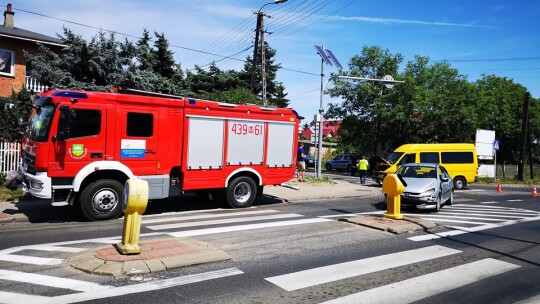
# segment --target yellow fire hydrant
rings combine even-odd
[[[383,190],[386,193],[387,197],[386,203],[387,207],[387,211],[384,215],[384,217],[395,219],[402,219],[405,217],[400,214],[400,206],[401,202],[400,195],[404,192],[406,185],[404,181],[395,174],[388,174],[384,179],[382,184]]]
[[[122,237],[122,242],[117,244],[116,248],[119,253],[124,255],[133,254],[138,254],[142,251],[139,245],[139,239],[142,216],[146,209],[148,200],[149,189],[148,184],[146,181],[139,179],[128,179],[125,185],[122,203],[125,216],[124,221]]]

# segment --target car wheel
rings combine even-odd
[[[78,203],[83,215],[88,219],[94,221],[112,219],[117,218],[122,212],[121,198],[123,193],[124,186],[119,181],[108,179],[101,179],[103,180],[98,180],[88,185],[80,194]]]
[[[460,177],[456,177],[454,180],[454,188],[462,190],[461,189],[465,188],[466,184],[466,182],[464,178]]]
[[[450,205],[452,205],[453,201],[453,191],[450,191],[450,196],[449,198],[445,204]]]
[[[349,166],[348,164],[346,170],[348,171],[352,171],[352,167],[349,163]]]
[[[246,208],[250,206],[256,198],[257,192],[257,188],[255,182],[250,178],[245,176],[241,176],[233,180],[229,185],[226,190],[227,202],[231,208]]]
[[[332,169],[332,165],[328,163],[325,165],[325,167],[327,171],[331,171]]]
[[[436,202],[436,206],[435,211],[438,212],[440,211],[441,207],[441,196],[440,194],[437,198]]]

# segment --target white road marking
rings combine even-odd
[[[43,245],[31,245],[29,246],[25,246],[25,249],[33,250],[48,251],[64,252],[73,253],[80,252],[86,250],[86,248],[70,247],[57,246]]]
[[[155,218],[146,220],[143,216],[142,224],[152,224],[165,222],[180,221],[190,221],[203,219],[238,216],[249,215],[276,213],[280,211],[274,210],[258,210],[256,211],[244,211],[232,213],[208,214],[197,215],[189,216],[178,216],[174,217],[160,218]]]
[[[271,220],[289,218],[301,217],[304,215],[294,214],[279,214],[277,215],[256,216],[248,217],[235,218],[212,220],[201,221],[182,223],[167,224],[157,225],[151,225],[146,227],[153,230],[160,230],[181,228],[211,225],[226,224],[244,222],[264,220]]]
[[[481,204],[497,204],[500,202],[494,201],[487,201],[483,202],[478,202]]]
[[[409,303],[423,299],[450,290],[474,283],[480,280],[507,272],[520,267],[521,266],[489,258],[478,261],[462,265],[436,272],[394,283],[371,289],[325,302],[325,304],[339,304],[360,303],[364,304],[375,303]]]
[[[85,292],[96,291],[103,289],[112,288],[112,286],[101,285],[90,282],[71,279],[62,278],[38,274],[28,273],[16,271],[4,270],[0,270],[0,279],[5,280],[28,283],[41,285],[50,287],[68,289]]]
[[[114,287],[66,295],[57,296],[53,297],[25,295],[5,292],[0,292],[0,298],[3,304],[23,304],[28,303],[51,304],[60,304],[80,302],[132,294],[157,290],[199,282],[242,274],[244,273],[236,268],[234,268],[220,270],[203,273],[172,278],[163,280],[159,280],[119,287]]]
[[[143,222],[145,218],[158,217],[166,217],[182,215],[191,214],[203,213],[220,212],[234,212],[238,210],[236,209],[229,209],[218,208],[214,209],[194,210],[189,211],[171,212],[162,213],[158,214],[147,214],[143,215]],[[247,210],[251,209],[255,209],[258,207],[250,206],[252,207],[245,208],[243,208]]]
[[[409,240],[416,241],[422,241],[440,238],[440,237],[444,237],[462,234],[470,232],[482,231],[483,230],[502,227],[519,223],[527,222],[531,221],[540,220],[540,216],[536,216],[538,217],[525,218],[514,220],[507,221],[494,224],[486,224],[481,226],[465,228],[463,227],[458,227],[462,230],[444,232],[431,234],[422,235],[408,238]]]
[[[4,261],[20,263],[26,264],[41,265],[59,265],[63,263],[63,259],[48,258],[38,257],[27,256],[23,255],[7,254],[2,254],[4,255],[0,255],[0,260]]]
[[[296,225],[316,223],[327,222],[331,222],[332,220],[317,218],[307,219],[275,222],[254,224],[232,226],[216,228],[212,228],[193,230],[186,231],[172,232],[167,234],[174,237],[181,237],[203,235],[220,233],[240,231],[265,228],[271,228],[276,227]]]
[[[440,212],[436,214],[422,214],[421,218],[429,219],[434,221],[438,221],[438,218],[447,218],[468,219],[475,219],[479,220],[488,221],[500,222],[501,220],[502,219],[497,219],[481,217],[461,216],[445,215],[441,212]],[[400,213],[405,216],[418,217],[418,214],[408,214]]]
[[[428,247],[411,250],[389,254],[343,263],[311,269],[283,275],[266,278],[266,280],[288,291],[296,290],[312,286],[326,283],[357,276],[397,267],[446,256],[462,252],[457,250],[436,245]]]

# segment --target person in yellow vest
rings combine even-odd
[[[366,182],[367,171],[369,166],[368,162],[365,157],[366,156],[362,156],[361,160],[360,160],[358,165],[360,178],[360,182],[361,184],[365,184]]]

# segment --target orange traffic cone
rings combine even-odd
[[[502,192],[502,190],[500,180],[498,180],[497,192]]]
[[[536,197],[538,196],[537,189],[536,185],[533,186],[532,197]]]

